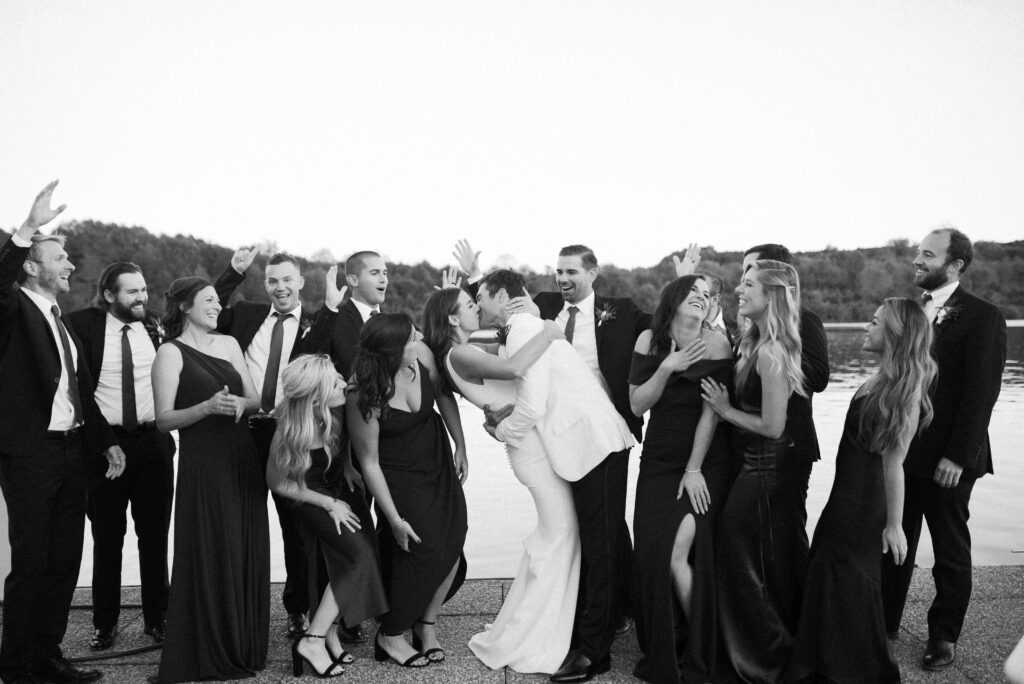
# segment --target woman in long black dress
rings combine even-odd
[[[732,470],[725,427],[701,397],[700,380],[709,376],[728,386],[732,373],[732,353],[726,337],[703,326],[710,302],[710,289],[704,278],[690,275],[678,279],[665,287],[648,331],[641,334],[635,345],[630,377],[631,409],[638,415],[651,410],[638,475],[634,520],[633,601],[639,645],[643,654],[633,671],[636,676],[650,682],[673,684],[683,681],[707,682],[713,676],[716,644],[715,573],[713,534]]]
[[[930,422],[932,412],[928,389],[938,370],[930,354],[932,329],[921,306],[911,299],[889,298],[879,308],[866,329],[863,350],[880,355],[879,371],[860,387],[850,404],[837,456],[835,481],[830,497],[815,530],[794,653],[786,678],[795,681],[879,684],[900,681],[899,669],[889,653],[882,605],[879,554],[892,553],[892,563],[903,564],[908,546],[902,527],[903,501],[903,462],[912,437]]]
[[[159,348],[152,370],[156,420],[159,430],[178,430],[180,441],[174,524],[174,553],[166,632],[158,679],[163,682],[244,678],[265,667],[269,635],[269,536],[266,503],[267,491],[261,466],[242,415],[258,410],[259,400],[236,340],[215,333],[220,306],[215,288],[203,278],[192,277],[175,280],[167,292],[164,324],[170,341]]]
[[[467,528],[466,504],[461,485],[467,474],[466,454],[458,409],[453,396],[436,391],[441,379],[430,351],[405,314],[377,314],[361,329],[359,350],[353,368],[354,389],[345,407],[353,445],[366,483],[376,502],[382,565],[390,608],[375,639],[375,657],[379,660],[391,659],[405,667],[421,667],[446,657],[436,635],[435,622],[442,603],[455,593],[465,576],[465,560],[462,554]],[[445,426],[457,445],[454,457]],[[412,646],[403,636],[410,629],[414,632]],[[442,415],[434,412],[435,400]]]
[[[306,661],[320,677],[341,675],[345,670],[340,664],[351,662],[353,657],[344,651],[336,630],[330,627],[339,620],[349,629],[387,611],[387,602],[379,570],[377,543],[365,497],[345,451],[338,452],[339,421],[333,419],[332,410],[345,404],[345,382],[326,355],[302,355],[290,363],[282,376],[284,398],[274,411],[277,425],[267,466],[267,481],[276,493],[297,502],[296,517],[303,529],[317,538],[326,566],[329,584],[304,636],[293,644],[293,672],[301,676]]]
[[[724,644],[725,662],[718,662],[719,679],[749,682],[780,682],[790,657],[799,612],[801,565],[807,549],[805,538],[799,534],[797,459],[786,426],[787,403],[793,392],[805,394],[799,330],[800,291],[798,275],[791,265],[776,261],[758,260],[744,273],[737,289],[739,314],[746,319],[739,346],[735,383],[737,407],[730,403],[727,389],[712,379],[702,380],[703,397],[722,418],[734,426],[734,447],[741,463],[721,514],[716,549],[720,634]]]

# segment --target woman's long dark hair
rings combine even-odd
[[[162,320],[166,333],[165,340],[169,340],[179,337],[183,330],[187,311],[191,308],[198,292],[212,285],[207,279],[199,276],[189,276],[173,280],[165,294],[165,313]]]
[[[650,349],[650,354],[667,354],[671,347],[671,324],[680,305],[690,294],[692,288],[697,280],[705,280],[701,275],[689,275],[678,278],[670,283],[663,289],[659,302],[653,315],[650,327],[652,334]]]
[[[358,407],[362,418],[368,421],[374,409],[379,409],[381,422],[387,418],[388,402],[394,395],[395,389],[394,379],[400,369],[405,346],[409,341],[414,329],[412,319],[404,313],[382,313],[371,317],[361,329],[358,350],[354,361],[351,381],[357,386],[359,392]]]
[[[435,364],[442,376],[442,390],[449,392],[455,391],[449,378],[444,361],[447,354],[454,345],[452,334],[452,327],[447,317],[458,314],[460,309],[459,298],[462,291],[457,288],[447,288],[432,294],[425,304],[423,315],[423,327],[424,343],[430,348],[435,360]]]

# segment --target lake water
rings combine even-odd
[[[972,496],[970,527],[973,539],[973,558],[976,565],[1024,565],[1024,479],[1024,459],[1020,458],[1020,443],[1024,435],[1021,420],[1024,415],[1024,321],[1015,321],[1009,329],[1007,362],[1001,391],[990,426],[995,474],[978,480]],[[469,532],[466,547],[470,578],[513,577],[522,551],[521,541],[533,528],[537,520],[528,493],[512,475],[502,446],[490,438],[481,427],[482,413],[467,402],[459,401],[469,450],[470,474],[465,489],[469,513]],[[808,530],[811,534],[830,493],[835,472],[835,457],[847,408],[856,389],[874,370],[873,358],[859,351],[863,337],[861,326],[828,326],[832,375],[828,390],[814,398],[814,414],[823,457],[813,468],[808,497]],[[125,542],[123,585],[139,583],[135,537],[129,516],[129,532]],[[282,548],[274,507],[270,505],[273,581],[284,580]],[[640,450],[637,446],[631,455],[627,516],[632,523],[633,498]],[[90,585],[92,562],[91,537],[87,534],[79,585]],[[917,563],[924,568],[934,564],[929,536],[923,533]]]

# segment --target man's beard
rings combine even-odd
[[[136,311],[129,307],[125,307],[116,301],[111,304],[111,313],[120,320],[125,321],[140,321],[144,319],[145,315],[145,310],[144,305],[141,311]]]
[[[939,288],[948,283],[944,266],[942,270],[928,270],[920,280],[916,282],[917,286],[927,291],[932,291]]]

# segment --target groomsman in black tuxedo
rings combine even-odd
[[[379,253],[371,251],[357,251],[346,260],[345,269],[346,288],[351,291],[351,297],[341,306],[328,304],[327,308],[334,320],[330,337],[328,351],[337,369],[346,379],[350,379],[353,364],[358,347],[361,328],[370,317],[380,312],[389,283],[387,266]],[[328,290],[332,289],[333,282],[328,282]]]
[[[100,276],[93,306],[67,315],[85,350],[82,359],[90,371],[93,381],[88,388],[126,455],[125,472],[115,480],[106,478],[107,461],[101,454],[87,455],[90,488],[89,509],[94,544],[92,588],[94,633],[90,642],[92,650],[110,649],[116,636],[120,607],[122,551],[127,525],[126,511],[130,502],[138,543],[145,634],[162,644],[169,588],[167,559],[169,527],[173,500],[173,460],[175,445],[171,435],[156,430],[150,372],[157,346],[162,342],[158,316],[147,310],[148,288],[140,268],[133,263],[119,262],[109,265]]]
[[[65,250],[63,237],[37,234],[38,229],[58,216],[65,207],[51,208],[51,195],[58,181],[53,181],[39,193],[25,222],[0,248],[0,395],[0,485],[8,510],[8,533],[11,549],[11,571],[5,581],[2,642],[0,646],[0,677],[5,683],[58,682],[88,682],[102,677],[101,671],[73,666],[62,655],[60,645],[67,628],[68,616],[81,562],[86,506],[86,454],[105,452],[108,479],[123,474],[125,458],[90,391],[93,381],[84,358],[85,350],[56,303],[57,296],[69,292],[69,278],[74,269]]]
[[[906,474],[903,525],[908,544],[907,558],[901,566],[883,562],[882,587],[887,632],[896,639],[903,613],[921,531],[922,518],[927,521],[936,561],[932,573],[937,593],[928,611],[928,643],[921,662],[925,670],[942,670],[952,667],[972,589],[971,541],[968,526],[970,497],[976,479],[994,471],[987,428],[1000,390],[1006,354],[1006,323],[997,307],[967,292],[959,281],[973,259],[973,247],[967,236],[953,227],[931,231],[919,245],[914,262],[914,282],[921,288],[924,310],[933,323],[934,339],[932,351],[940,371],[932,396],[934,415],[931,424],[912,441],[903,467]]]
[[[215,284],[222,308],[218,323],[218,330],[235,338],[239,343],[255,386],[261,391],[261,411],[249,419],[249,425],[258,453],[266,464],[277,423],[270,413],[281,400],[283,391],[281,375],[290,361],[301,354],[320,352],[325,343],[325,320],[323,309],[315,321],[303,311],[300,296],[304,283],[297,260],[286,253],[276,253],[268,259],[263,283],[271,304],[239,301],[230,306],[229,300],[255,259],[258,249],[236,251],[229,266]],[[310,560],[318,558],[314,550],[306,549],[289,501],[274,494],[273,498],[282,530],[287,577],[282,598],[288,617],[287,637],[296,638],[305,633],[312,598],[317,599],[326,585],[326,573],[321,569],[313,582],[310,573]],[[328,280],[336,277],[336,267],[328,272]]]

